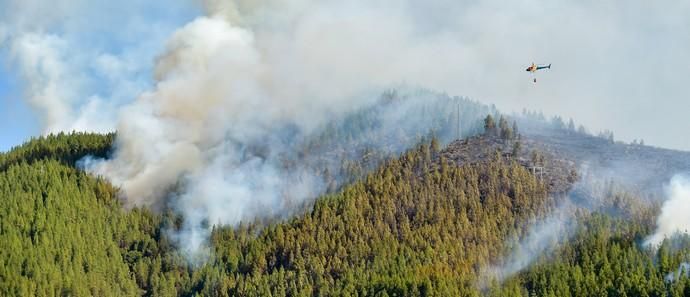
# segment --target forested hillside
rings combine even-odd
[[[476,148],[484,157],[466,162],[453,161],[461,142],[445,150],[436,138],[387,161],[360,180],[318,200],[306,212],[289,220],[214,227],[208,261],[189,264],[170,243],[168,231],[180,227],[184,219],[171,212],[155,214],[142,209],[124,210],[117,199],[117,191],[106,182],[75,168],[75,161],[84,155],[107,155],[114,135],[63,134],[31,141],[0,156],[0,296],[194,296],[659,296],[689,296],[690,284],[687,277],[671,274],[689,260],[687,238],[664,242],[658,252],[641,246],[640,242],[651,230],[658,207],[623,190],[607,191],[605,211],[576,209],[578,225],[551,253],[546,252],[526,270],[507,277],[502,283],[489,279],[482,273],[487,266],[499,264],[510,254],[510,239],[523,237],[529,230],[530,222],[549,215],[563,196],[551,196],[552,186],[533,174],[520,157],[492,146]],[[485,140],[465,144],[499,143],[487,135]],[[513,139],[501,146],[510,149]]]
[[[5,154],[0,154],[0,245],[0,260],[2,264],[0,295],[6,296],[135,295],[141,291],[131,276],[131,267],[126,264],[130,245],[151,241],[158,224],[151,224],[154,216],[144,211],[135,210],[130,212],[123,211],[116,198],[116,190],[106,182],[75,169],[74,162],[86,154],[103,154],[109,150],[113,135],[74,134],[70,135],[62,134],[45,138],[35,139]]]

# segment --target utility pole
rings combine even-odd
[[[457,121],[456,134],[456,140],[459,140],[460,138],[460,100],[456,98],[457,106],[457,112],[456,117]]]

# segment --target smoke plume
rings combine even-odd
[[[532,222],[526,235],[518,241],[514,242],[508,242],[511,252],[509,256],[502,261],[501,265],[495,265],[484,269],[481,287],[486,287],[488,280],[496,279],[500,282],[513,275],[527,268],[533,263],[541,257],[548,256],[550,252],[560,243],[568,239],[568,236],[576,225],[576,220],[572,213],[574,206],[569,204],[569,200],[561,204],[547,217],[535,222]]]
[[[525,234],[521,238],[507,241],[506,244],[510,252],[508,256],[495,265],[485,268],[479,286],[484,287],[492,280],[502,281],[528,268],[537,261],[550,257],[556,249],[569,241],[581,223],[581,215],[585,213],[606,213],[609,217],[630,218],[637,207],[631,207],[629,197],[621,193],[616,193],[621,185],[631,186],[626,174],[628,168],[619,164],[615,167],[596,167],[584,161],[580,166],[578,172],[580,180],[573,184],[567,194],[553,196],[557,204],[546,216],[530,223]]]
[[[279,93],[272,93],[270,76],[266,73],[252,32],[232,25],[220,16],[199,18],[177,31],[169,41],[166,53],[159,58],[155,70],[157,82],[155,90],[144,94],[135,102],[123,110],[118,127],[117,151],[111,160],[97,162],[90,166],[92,172],[105,176],[121,187],[129,205],[159,207],[175,185],[181,183],[184,188],[175,199],[175,206],[184,215],[185,225],[180,235],[185,250],[193,254],[200,248],[212,224],[234,224],[262,213],[267,216],[282,208],[284,194],[306,197],[301,189],[312,189],[309,179],[302,179],[299,173],[282,173],[277,167],[277,151],[262,155],[252,150],[254,145],[266,145],[269,150],[283,147],[281,143],[270,139],[278,129],[287,123],[309,118],[307,114],[291,114],[290,105],[301,104],[295,98],[281,97]],[[282,193],[283,189],[296,193]]]
[[[686,1],[667,1],[660,5],[638,0],[623,3],[615,1],[555,1],[547,3],[531,0],[507,3],[495,0],[479,2],[446,0],[414,1],[319,1],[307,0],[285,1],[207,0],[203,9],[208,16],[219,15],[233,24],[253,31],[264,51],[264,61],[287,72],[293,95],[306,90],[328,93],[350,92],[366,78],[373,84],[406,82],[492,102],[507,112],[529,108],[576,119],[595,131],[611,128],[623,140],[644,138],[648,144],[685,149],[689,147],[685,140],[674,136],[690,129],[684,111],[690,109],[685,90],[690,60],[687,40],[677,37],[688,35],[690,6]],[[27,99],[47,93],[42,86],[50,79],[63,91],[59,103],[70,108],[70,114],[56,113],[52,118],[63,119],[53,123],[46,120],[46,132],[77,127],[82,129],[115,128],[117,108],[151,86],[151,58],[161,52],[166,37],[200,11],[192,5],[198,1],[116,1],[57,0],[48,5],[39,0],[9,0],[0,2],[0,31],[5,31],[9,47],[16,48],[14,61],[23,54],[23,47],[14,46],[25,32],[49,39],[56,37],[66,42],[57,59],[68,76],[42,75],[23,75],[37,72],[17,66],[17,72],[26,78]],[[533,84],[523,69],[530,62],[554,63],[550,73],[539,74],[539,83]],[[53,112],[47,105],[34,105],[40,113]],[[316,76],[322,88],[305,80]],[[94,67],[101,56],[108,67]],[[86,110],[90,98],[99,99]],[[655,69],[654,75],[639,69]],[[77,126],[69,120],[83,120]],[[71,82],[76,79],[80,88]],[[107,88],[100,87],[105,80]]]
[[[419,1],[211,0],[202,1],[204,16],[184,17],[184,27],[164,17],[155,20],[146,14],[128,17],[132,11],[170,10],[164,16],[194,9],[167,1],[131,1],[96,4],[85,1],[58,0],[50,9],[36,0],[11,0],[0,4],[0,39],[25,82],[25,96],[43,118],[45,132],[65,130],[118,130],[116,149],[110,159],[83,162],[90,172],[102,175],[120,187],[127,206],[174,207],[185,217],[184,229],[175,235],[191,254],[201,249],[212,225],[283,215],[291,206],[323,191],[324,186],[311,170],[289,164],[300,153],[303,138],[318,132],[326,122],[370,105],[379,97],[370,94],[393,84],[409,83],[493,101],[508,109],[535,108],[579,118],[598,129],[604,126],[627,131],[638,131],[640,127],[612,125],[618,117],[603,116],[592,111],[614,110],[627,116],[626,125],[649,114],[637,115],[641,101],[648,102],[646,94],[656,94],[659,79],[670,91],[663,97],[676,98],[686,84],[667,70],[657,81],[645,73],[631,78],[640,68],[655,69],[660,65],[680,65],[669,69],[682,69],[690,59],[665,59],[685,55],[683,42],[668,43],[664,48],[673,54],[650,55],[659,42],[638,43],[642,37],[678,41],[678,30],[687,28],[687,4],[661,10],[648,8],[643,2],[625,3],[623,9],[610,2],[557,2],[546,4],[532,0],[510,5],[495,0],[479,3],[445,0]],[[559,74],[544,77],[539,89],[533,87],[523,70],[526,63],[552,61]],[[381,111],[391,127],[403,127],[416,122],[390,110]],[[109,36],[126,45],[111,49],[98,36]],[[658,107],[672,107],[663,117],[683,110],[678,104],[653,103]],[[677,134],[667,129],[687,130],[683,126],[665,125],[669,135]],[[635,106],[635,112],[617,110]],[[68,17],[88,14],[87,18]]]
[[[686,262],[682,262],[684,263],[681,263],[676,271],[670,272],[664,278],[666,282],[674,282],[678,280],[682,277],[689,277],[690,275],[690,263]]]
[[[645,244],[655,247],[659,246],[665,238],[670,238],[674,235],[680,233],[687,233],[690,229],[690,197],[690,181],[686,175],[676,175],[670,181],[666,189],[667,200],[663,203],[660,214],[657,220],[657,227],[654,233],[645,240]]]
[[[195,11],[188,5],[159,0],[142,2],[126,0],[115,2],[72,0],[56,0],[49,3],[39,0],[8,0],[0,2],[0,53],[5,54],[0,60],[21,79],[24,99],[33,109],[42,126],[43,134],[64,131],[112,131],[115,127],[118,108],[146,89],[150,83],[148,76],[154,56],[162,47],[163,41],[179,24],[173,19],[183,15],[182,11]]]
[[[235,225],[242,221],[283,216],[293,207],[324,191],[323,180],[316,177],[313,171],[298,165],[290,165],[291,158],[298,156],[305,137],[316,133],[325,123],[364,106],[371,106],[378,97],[367,91],[416,76],[417,72],[401,59],[430,56],[431,48],[418,49],[411,44],[410,32],[401,31],[402,22],[388,11],[391,7],[372,7],[362,12],[362,6],[311,3],[304,7],[291,5],[292,10],[282,10],[283,2],[222,2],[208,1],[205,6],[209,15],[198,18],[176,31],[168,41],[166,49],[155,64],[155,88],[121,109],[117,129],[116,150],[110,160],[87,160],[83,163],[90,172],[104,176],[120,187],[127,205],[157,208],[172,207],[185,217],[183,227],[172,235],[192,259],[203,256],[208,236],[213,225]],[[412,118],[398,118],[414,107],[409,104],[391,104],[398,107],[385,111],[397,114],[379,116],[383,129],[403,129],[418,122]],[[369,29],[383,18],[388,21],[377,25],[383,29],[372,34]],[[311,164],[317,156],[306,155],[302,163]],[[393,50],[403,55],[390,55]],[[416,128],[432,127],[428,124]]]

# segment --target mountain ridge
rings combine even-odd
[[[637,242],[652,232],[656,206],[632,188],[605,188],[598,209],[576,206],[574,221],[579,227],[568,231],[528,267],[498,282],[482,275],[485,267],[505,265],[517,240],[529,236],[532,222],[546,219],[557,210],[559,202],[582,178],[583,159],[559,147],[569,142],[549,141],[522,128],[507,134],[507,116],[497,128],[489,128],[483,133],[442,145],[438,137],[425,138],[414,147],[390,158],[390,152],[374,159],[375,166],[322,196],[291,217],[243,223],[237,226],[212,226],[208,260],[191,266],[170,235],[180,228],[185,219],[170,210],[156,214],[144,209],[123,210],[116,189],[102,179],[85,174],[76,164],[85,155],[109,156],[115,134],[61,134],[35,139],[0,156],[0,184],[5,209],[0,230],[17,230],[0,232],[5,262],[0,274],[2,295],[114,295],[294,296],[337,295],[382,296],[527,296],[531,295],[585,296],[618,290],[630,294],[656,296],[681,296],[690,289],[690,281],[684,278],[666,283],[665,277],[690,257],[689,245],[664,242],[657,253],[647,250]],[[594,150],[631,148],[605,139],[561,129],[552,130],[570,137],[595,141]],[[84,235],[96,234],[106,246],[107,256],[90,253]],[[16,181],[31,175],[31,171],[57,182],[52,188]],[[39,262],[27,261],[33,252],[65,258],[58,266],[48,266],[47,258]],[[645,148],[638,149],[646,153],[664,152],[665,163],[684,158],[687,153]],[[91,216],[64,215],[72,203],[80,209],[106,209]],[[646,274],[647,281],[612,283],[609,268],[617,279],[632,279]],[[622,266],[631,261],[646,263],[626,275]],[[48,220],[42,224],[25,214],[27,209]],[[585,273],[595,281],[577,280],[578,273]],[[65,227],[46,233],[45,225]],[[71,271],[59,279],[54,272]],[[72,247],[50,244],[67,241]],[[637,159],[613,153],[618,159]],[[602,256],[601,246],[611,249]],[[50,189],[81,189],[60,192]],[[120,267],[111,270],[91,267]],[[111,231],[98,232],[93,227]],[[628,154],[637,156],[637,149]]]

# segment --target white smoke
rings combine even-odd
[[[64,54],[67,47],[66,42],[58,36],[32,33],[27,33],[13,40],[10,51],[12,58],[16,60],[20,68],[24,70],[22,74],[27,82],[26,93],[29,102],[43,113],[43,118],[45,122],[47,131],[56,131],[67,128],[74,120],[71,115],[70,100],[77,97],[72,88],[79,88],[79,83],[76,78],[70,76],[74,73],[64,61]],[[69,89],[63,86],[73,86]]]
[[[167,4],[158,8],[160,17],[147,12],[148,6],[140,1],[121,1],[110,3],[100,1],[58,0],[49,3],[39,0],[7,0],[0,2],[0,47],[7,55],[8,68],[21,78],[24,98],[34,110],[42,125],[43,133],[66,131],[112,131],[115,127],[118,107],[147,88],[150,80],[145,75],[162,41],[175,26],[167,18],[181,8],[182,4]],[[157,0],[149,3],[162,3]]]
[[[313,121],[300,97],[292,97],[271,87],[274,83],[270,66],[264,62],[252,31],[233,25],[221,16],[198,18],[176,32],[168,43],[168,50],[158,61],[155,71],[158,82],[154,91],[144,94],[135,102],[123,109],[118,127],[117,150],[112,160],[94,162],[89,165],[92,172],[105,176],[121,187],[129,205],[159,207],[166,197],[174,200],[174,207],[184,216],[185,222],[182,230],[175,235],[183,250],[194,258],[203,254],[205,241],[213,225],[235,224],[258,217],[271,217],[290,206],[289,201],[298,201],[314,195],[311,191],[318,190],[312,183],[312,178],[296,172],[281,172],[278,153],[290,145],[271,139],[285,125]],[[178,197],[170,198],[167,194],[178,184],[182,185]],[[254,152],[255,146],[266,146],[267,153]]]
[[[609,110],[603,107],[604,98],[624,98],[626,103],[633,102],[637,92],[623,96],[600,82],[615,79],[629,86],[630,78],[619,78],[610,71],[631,73],[630,55],[621,55],[621,49],[651,47],[658,43],[636,44],[638,27],[648,28],[648,24],[629,25],[630,20],[668,19],[672,23],[659,25],[663,32],[677,32],[668,28],[686,28],[687,18],[669,17],[667,11],[683,16],[684,8],[648,11],[643,4],[629,5],[629,10],[611,9],[612,4],[555,3],[547,5],[529,0],[511,6],[496,0],[476,4],[464,1],[367,1],[299,0],[295,1],[203,0],[206,14],[181,27],[168,39],[167,47],[152,68],[149,60],[158,49],[161,33],[145,19],[118,32],[111,28],[96,31],[110,36],[129,35],[123,40],[136,44],[145,39],[145,49],[129,48],[121,53],[90,47],[78,52],[79,34],[53,34],[48,28],[72,15],[88,11],[86,1],[58,1],[49,11],[38,1],[12,0],[0,7],[5,12],[0,26],[27,83],[27,99],[44,115],[46,131],[81,129],[97,130],[117,128],[118,136],[113,159],[88,161],[90,171],[108,178],[122,189],[127,205],[160,207],[170,201],[185,217],[184,232],[177,234],[190,252],[200,249],[212,224],[234,224],[242,220],[275,215],[319,191],[320,186],[308,173],[287,171],[281,156],[294,150],[293,141],[279,136],[286,129],[294,129],[305,135],[329,119],[367,104],[374,97],[357,95],[395,83],[406,82],[495,101],[512,109],[532,104],[552,112],[577,110],[583,118],[595,113],[591,110]],[[561,74],[537,90],[525,77],[524,66],[536,58],[561,62]],[[100,23],[96,17],[63,27],[63,33]],[[122,6],[136,11],[144,4],[116,2],[103,11],[122,12]],[[94,92],[92,75],[111,83],[108,92]],[[103,13],[105,27],[121,28],[108,13]],[[140,76],[149,69],[155,74],[150,84]],[[593,72],[591,63],[609,63]],[[620,57],[609,62],[600,58],[609,56]],[[645,66],[664,65],[643,60]],[[612,119],[617,117],[598,116],[593,120]],[[174,6],[166,1],[155,8]],[[123,106],[123,101],[138,98]]]
[[[495,0],[478,2],[445,0],[413,1],[324,1],[302,0],[289,1],[205,0],[208,15],[221,15],[236,25],[252,29],[271,53],[272,64],[281,63],[285,71],[305,73],[286,83],[293,86],[293,94],[302,91],[311,84],[303,79],[319,74],[324,85],[321,91],[348,91],[364,76],[374,84],[404,81],[496,103],[502,110],[540,109],[548,113],[577,119],[595,130],[613,129],[618,139],[644,138],[648,144],[688,148],[687,140],[673,136],[690,129],[684,113],[690,106],[685,97],[686,75],[690,60],[687,41],[676,36],[688,35],[690,4],[685,1],[666,1],[660,5],[638,0],[622,3],[615,1],[555,1],[548,3],[532,0],[507,3]],[[4,32],[7,47],[13,47],[24,34],[34,34],[41,39],[59,38],[68,45],[56,54],[69,76],[58,76],[53,84],[45,80],[52,75],[17,65],[16,72],[26,78],[28,90],[26,96],[45,120],[45,130],[79,128],[88,129],[115,128],[114,114],[123,101],[130,101],[150,86],[151,58],[161,50],[162,41],[178,24],[157,20],[142,11],[174,11],[169,15],[180,15],[176,10],[200,13],[190,4],[198,1],[113,1],[55,0],[47,4],[42,0],[0,0],[0,32]],[[50,104],[28,94],[48,94],[49,85],[67,89],[56,93],[78,95],[50,100],[69,107],[69,114],[54,112]],[[555,65],[550,73],[540,74],[539,84],[530,84],[523,69],[530,62],[551,62]],[[101,56],[113,56],[123,65],[121,79],[115,79],[102,69],[92,67]],[[87,116],[95,109],[81,108],[93,99],[101,107],[99,116]],[[107,81],[112,90],[93,87],[94,81]],[[124,49],[108,49],[103,43],[125,44]],[[72,91],[74,79],[87,87]],[[656,69],[653,76],[639,69]],[[302,55],[314,62],[305,64]],[[662,128],[669,133],[654,133]],[[644,111],[660,110],[652,115]],[[39,73],[33,77],[22,73]]]
[[[615,209],[611,207],[617,197],[610,194],[615,192],[617,185],[611,177],[617,177],[616,182],[623,182],[626,177],[626,167],[593,168],[588,162],[581,164],[578,170],[579,181],[572,185],[568,193],[563,197],[554,198],[559,204],[542,219],[530,223],[526,234],[519,239],[509,240],[505,243],[511,253],[497,264],[485,268],[479,286],[485,286],[490,281],[495,280],[502,281],[528,268],[536,262],[546,257],[552,257],[555,250],[561,245],[566,243],[576,234],[575,230],[581,222],[578,213],[587,212],[591,213],[600,212],[606,213],[610,216],[628,216],[628,213],[621,213],[622,209]]]
[[[115,152],[111,160],[89,160],[85,165],[92,173],[104,176],[120,187],[128,205],[158,208],[171,203],[182,215],[185,223],[181,231],[173,235],[184,250],[194,259],[202,254],[212,225],[234,225],[243,220],[280,216],[293,206],[321,192],[323,187],[313,173],[298,167],[287,168],[282,157],[294,153],[295,138],[285,137],[282,132],[292,129],[299,134],[308,134],[333,116],[357,109],[377,98],[373,96],[356,96],[367,90],[420,75],[413,67],[433,52],[433,47],[413,45],[401,16],[389,13],[392,7],[309,2],[303,6],[291,5],[292,10],[274,10],[283,7],[283,2],[268,2],[258,6],[243,2],[211,2],[207,3],[208,16],[199,17],[173,34],[155,66],[155,90],[143,94],[134,102],[121,110]],[[279,13],[283,16],[265,19],[265,15]],[[372,26],[381,29],[371,33]]]
[[[271,83],[265,73],[251,32],[231,25],[221,18],[204,18],[198,19],[176,32],[169,43],[168,53],[160,58],[156,68],[156,75],[159,80],[154,91],[143,95],[135,102],[123,110],[118,128],[117,152],[113,160],[100,164],[95,171],[109,177],[121,185],[130,202],[136,205],[150,206],[168,191],[168,187],[176,183],[183,174],[191,176],[200,175],[220,158],[238,160],[245,158],[233,145],[245,150],[244,145],[267,141],[273,129],[281,127],[289,118],[309,120],[307,114],[300,114],[299,118],[288,114],[292,99],[274,94],[264,85]]]
[[[527,268],[538,259],[545,256],[549,256],[549,252],[553,250],[558,244],[567,239],[572,230],[576,226],[576,221],[572,211],[574,207],[566,200],[562,205],[558,206],[549,216],[538,221],[532,222],[526,235],[518,241],[512,242],[508,242],[511,252],[509,256],[498,265],[491,266],[484,269],[481,281],[486,283],[479,285],[486,286],[487,281],[495,279],[501,282],[507,278]]]
[[[657,227],[654,233],[645,240],[645,245],[658,247],[664,239],[669,238],[676,234],[683,233],[687,234],[690,230],[690,181],[686,175],[676,175],[670,181],[666,188],[666,192],[667,200],[663,203],[660,214],[657,220]]]
[[[666,282],[674,282],[681,278],[682,277],[690,277],[690,263],[686,262],[684,262],[679,265],[679,267],[676,271],[668,273],[664,278]]]

